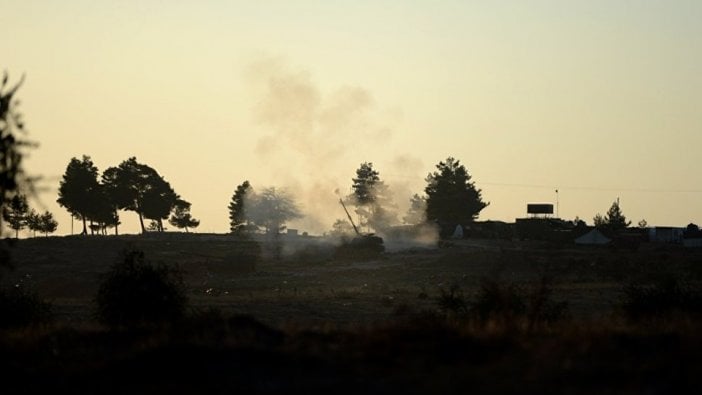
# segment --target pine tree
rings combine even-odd
[[[85,155],[79,160],[76,158],[72,158],[67,167],[59,187],[59,197],[57,201],[61,206],[66,208],[73,216],[83,221],[83,229],[82,234],[87,235],[87,221],[94,212],[99,204],[100,194],[99,195],[100,186],[98,180],[98,169],[94,165],[90,157]]]
[[[181,229],[185,229],[186,233],[188,232],[188,228],[194,228],[199,227],[200,221],[192,217],[190,211],[191,204],[189,202],[179,199],[174,208],[174,211],[172,215],[169,220],[169,223],[174,226]]]
[[[48,237],[48,234],[56,231],[58,226],[57,221],[53,217],[53,215],[47,211],[39,217],[40,229],[38,229]]]
[[[356,207],[355,211],[359,218],[359,226],[379,230],[389,227],[397,222],[396,206],[392,201],[391,195],[388,187],[380,178],[380,173],[373,168],[373,163],[364,161],[356,171],[356,177],[352,179],[352,194],[348,197]]]
[[[22,195],[15,195],[10,201],[9,205],[3,208],[3,218],[7,221],[10,228],[16,231],[16,238],[18,238],[19,230],[23,229],[27,224],[27,217],[29,209],[26,196]]]
[[[436,165],[437,171],[429,174],[426,179],[427,183],[425,190],[427,197],[427,207],[426,211],[427,219],[451,226],[472,222],[477,218],[481,210],[490,204],[482,200],[481,190],[476,188],[466,168],[456,159],[449,157],[445,160]]]
[[[403,218],[403,222],[408,225],[415,225],[420,224],[426,221],[426,198],[418,194],[414,194],[410,200],[410,206],[408,209],[407,215]]]
[[[36,232],[42,230],[41,217],[34,209],[31,209],[26,217],[26,224],[28,229],[33,232],[33,237],[36,237]]]
[[[246,204],[248,199],[252,193],[252,188],[249,181],[244,181],[241,185],[237,186],[230,203],[228,207],[229,211],[230,227],[231,233],[240,234],[245,232],[249,223],[246,213]]]

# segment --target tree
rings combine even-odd
[[[330,236],[339,238],[344,239],[351,239],[355,233],[351,224],[346,220],[342,219],[338,219],[332,224],[332,229],[330,233]]]
[[[615,232],[625,229],[631,224],[631,221],[626,221],[626,218],[623,214],[619,203],[619,199],[617,198],[608,211],[605,217],[603,217],[599,214],[596,215],[594,219],[595,221],[595,226],[609,230]]]
[[[185,229],[186,233],[188,232],[188,228],[194,228],[199,227],[200,221],[192,217],[190,211],[191,204],[189,202],[179,199],[176,203],[173,214],[170,218],[169,221],[170,224],[178,228]]]
[[[100,186],[97,179],[98,171],[89,156],[83,154],[82,161],[76,158],[72,158],[67,167],[59,187],[59,197],[57,201],[60,205],[68,210],[71,215],[83,221],[83,229],[82,234],[87,235],[87,221],[95,212],[101,198],[100,191]]]
[[[425,189],[427,206],[426,211],[427,219],[451,226],[472,222],[477,218],[481,210],[490,204],[482,200],[481,190],[476,188],[466,168],[456,159],[449,157],[445,160],[436,165],[437,171],[429,174],[426,179],[427,185]]]
[[[647,220],[643,219],[638,222],[638,227],[641,229],[646,229],[648,226]]]
[[[377,230],[381,230],[397,222],[394,203],[392,201],[389,189],[380,179],[379,172],[373,169],[373,163],[364,161],[356,171],[356,177],[352,179],[352,193],[349,198],[356,207],[355,211],[359,218],[359,226]]]
[[[33,237],[36,237],[36,232],[42,230],[41,223],[41,216],[32,208],[26,216],[26,224],[28,229],[33,232]]]
[[[410,206],[407,212],[406,216],[403,217],[403,222],[408,225],[415,225],[423,223],[426,221],[426,198],[418,194],[414,194],[410,199]]]
[[[33,145],[27,141],[22,139],[18,134],[24,132],[24,123],[21,115],[17,110],[18,102],[13,98],[24,80],[24,75],[15,86],[5,91],[8,81],[8,73],[4,72],[0,88],[0,205],[4,207],[9,204],[13,197],[13,193],[23,185],[29,184],[29,180],[25,177],[22,165],[22,160],[24,156],[23,149]]]
[[[157,229],[164,231],[162,220],[167,218],[179,197],[173,190],[168,182],[161,177],[156,170],[147,165],[138,162],[134,156],[122,162],[119,166],[107,169],[103,175],[103,182],[111,196],[109,200],[116,209],[122,209],[138,213],[142,233],[145,233],[144,218],[154,220],[157,224]]]
[[[244,181],[241,185],[237,186],[230,203],[228,207],[229,211],[230,227],[230,231],[233,233],[243,233],[247,228],[249,224],[249,220],[247,218],[245,210],[246,206],[246,202],[251,195],[252,189],[249,181]]]
[[[15,230],[17,239],[18,237],[19,230],[23,229],[27,224],[27,216],[29,211],[26,196],[17,194],[10,201],[9,205],[3,208],[3,219],[8,222],[11,229]]]
[[[280,232],[285,229],[285,223],[289,220],[300,217],[300,212],[292,197],[285,191],[272,187],[263,189],[259,194],[254,194],[253,199],[249,200],[249,207],[246,213],[247,218],[251,220],[257,226],[264,228],[266,234],[271,234],[276,235]]]
[[[40,229],[38,229],[48,237],[48,234],[55,232],[58,226],[57,221],[53,217],[52,213],[47,211],[39,217],[40,219],[39,224],[40,222]]]

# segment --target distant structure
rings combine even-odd
[[[554,211],[554,205],[551,203],[527,203],[527,212],[528,216],[532,218],[536,218],[540,217],[543,218],[547,218],[553,215]]]

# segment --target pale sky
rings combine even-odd
[[[101,171],[132,156],[158,170],[181,196],[192,203],[192,214],[202,222],[198,232],[227,232],[227,205],[236,186],[247,179],[256,187],[289,188],[309,217],[291,226],[319,234],[345,215],[336,202],[334,188],[348,194],[358,164],[370,160],[396,194],[402,209],[412,193],[422,192],[425,178],[437,162],[452,155],[465,164],[489,205],[479,218],[510,221],[524,216],[528,202],[555,202],[557,188],[560,218],[583,218],[590,224],[595,213],[604,213],[619,196],[624,214],[635,224],[643,218],[651,225],[685,226],[688,222],[702,223],[702,182],[698,165],[702,127],[702,1],[651,1],[408,1],[74,1],[0,0],[0,64],[15,82],[25,72],[27,80],[18,93],[30,138],[40,143],[25,164],[30,173],[43,176],[46,189],[32,206],[52,211],[60,224],[58,234],[70,234],[70,215],[56,204],[58,182],[72,156],[90,155]],[[122,212],[123,231],[137,232],[136,213]]]

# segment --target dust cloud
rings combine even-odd
[[[288,227],[315,234],[330,232],[335,219],[347,219],[334,190],[340,190],[342,195],[349,195],[355,171],[363,161],[390,163],[387,169],[377,167],[381,178],[389,188],[401,219],[409,204],[409,198],[415,193],[421,193],[421,189],[412,189],[412,184],[423,180],[421,160],[408,155],[386,155],[381,148],[390,146],[398,124],[397,117],[382,109],[368,90],[359,86],[347,85],[324,91],[309,72],[294,69],[283,60],[266,57],[251,64],[245,75],[256,99],[252,109],[252,115],[261,131],[255,150],[259,167],[266,175],[265,185],[257,185],[256,180],[251,180],[254,188],[273,186],[284,188],[292,194],[304,216],[289,223]]]

